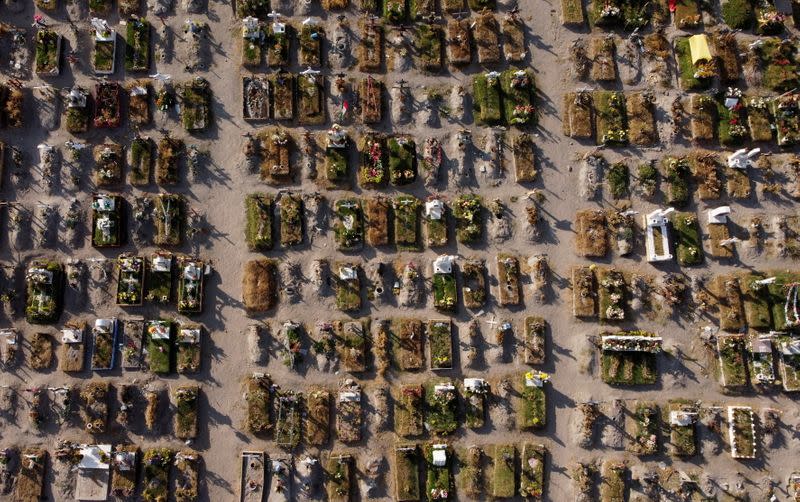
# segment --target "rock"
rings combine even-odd
[[[603,171],[607,163],[601,155],[590,155],[583,159],[579,173],[579,196],[588,201],[595,200],[599,195],[600,188],[602,181]]]
[[[41,128],[52,131],[59,127],[60,110],[59,107],[59,95],[56,89],[48,85],[34,87],[32,91],[35,113]]]
[[[251,363],[259,365],[265,365],[267,362],[267,353],[264,341],[262,339],[261,328],[257,325],[250,325],[247,329],[247,339],[248,357]]]
[[[157,16],[162,16],[168,14],[172,10],[173,6],[172,0],[148,0],[147,5],[148,11]]]
[[[182,6],[186,13],[193,14],[203,13],[206,9],[206,0],[183,0]]]

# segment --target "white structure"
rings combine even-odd
[[[432,447],[432,462],[434,466],[442,467],[446,466],[447,460],[447,444],[433,444]]]
[[[677,426],[689,426],[695,423],[697,419],[698,414],[697,413],[679,410],[672,410],[670,413],[670,424]]]
[[[151,261],[152,270],[156,272],[170,272],[171,268],[171,258],[161,255],[155,255]]]
[[[107,500],[109,488],[111,453],[111,444],[102,445],[81,445],[80,452],[81,459],[78,464],[78,472],[75,491],[76,500],[89,501],[102,501]]]
[[[444,212],[444,204],[442,200],[438,199],[434,199],[426,202],[425,205],[425,216],[433,220],[441,220]]]
[[[115,70],[116,48],[116,34],[114,30],[113,31],[105,20],[97,18],[92,18],[91,23],[95,31],[95,46],[97,51],[97,46],[103,44],[112,44],[112,50],[111,65],[110,69],[99,69],[95,68],[95,74],[108,75],[113,74]]]
[[[717,208],[709,210],[707,214],[708,214],[708,224],[726,224],[728,220],[728,215],[732,214],[730,206],[722,206]]]
[[[433,274],[448,274],[452,273],[452,268],[455,261],[455,256],[447,255],[442,255],[437,258],[433,263]]]
[[[670,251],[671,245],[669,238],[668,225],[668,215],[675,211],[673,207],[667,209],[657,209],[650,213],[645,215],[644,221],[646,233],[646,244],[647,262],[653,262],[668,261],[674,259]],[[659,235],[656,235],[657,228]]]
[[[152,321],[148,324],[147,331],[149,335],[150,335],[151,339],[158,339],[165,340],[170,338],[170,326],[167,322],[163,321]]]
[[[483,390],[486,385],[486,380],[479,378],[465,378],[463,382],[464,382],[464,389],[470,391],[475,392],[479,392]]]
[[[62,339],[61,337],[62,343],[69,344],[81,343],[83,339],[83,334],[82,330],[69,328],[69,329],[61,329]]]
[[[760,148],[756,148],[749,151],[745,148],[736,151],[728,157],[728,162],[727,160],[728,167],[739,169],[745,169],[753,166],[753,164],[760,153]]]

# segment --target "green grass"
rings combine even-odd
[[[535,87],[533,74],[530,71],[524,70],[525,76],[516,79],[517,84],[516,87],[512,85],[515,81],[515,73],[520,70],[514,68],[510,68],[502,73],[500,79],[502,94],[502,101],[504,109],[504,114],[506,122],[512,125],[536,124],[536,114],[533,105],[533,101],[535,93]]]
[[[522,472],[520,478],[520,495],[527,498],[535,500],[540,500],[544,497],[545,481],[545,475],[544,470],[547,450],[544,445],[534,445],[526,442],[522,449],[521,456]]]
[[[280,210],[280,235],[281,245],[287,247],[301,244],[303,240],[303,207],[302,200],[298,194],[283,194],[279,202]]]
[[[451,274],[438,273],[433,275],[433,281],[434,305],[437,310],[452,312],[456,310],[457,300],[457,287],[455,275]]]
[[[609,146],[618,146],[628,144],[628,130],[626,104],[624,93],[612,91],[597,91],[593,93],[593,97],[595,108],[597,143]]]
[[[426,472],[426,493],[430,500],[441,499],[432,495],[443,492],[452,493],[452,483],[450,470],[451,466],[452,451],[448,446],[446,450],[447,454],[447,460],[444,466],[437,466],[433,464],[433,448],[432,444],[426,444],[423,448],[425,458]]]
[[[496,498],[509,498],[514,497],[516,490],[516,482],[515,478],[516,464],[516,449],[514,445],[496,445],[492,458],[493,462],[492,485],[492,496]]]
[[[425,411],[427,428],[433,435],[448,435],[454,433],[458,428],[458,401],[457,394],[455,389],[451,390],[435,391],[435,386],[438,382],[427,381],[425,385]]]
[[[628,194],[630,180],[629,171],[627,164],[623,162],[618,162],[611,165],[607,175],[607,178],[612,196],[616,199],[624,198]]]
[[[132,19],[127,21],[126,34],[126,42],[125,65],[127,71],[147,71],[150,66],[150,23],[146,20],[134,20]]]
[[[521,408],[518,413],[520,424],[520,428],[527,429],[540,429],[546,427],[546,395],[544,387],[525,386],[525,377],[523,374],[522,381],[522,389]]]
[[[685,157],[676,158],[672,157],[666,157],[663,162],[664,170],[664,178],[668,185],[668,192],[666,200],[671,205],[678,207],[682,207],[688,204],[691,199],[691,194],[689,184],[692,170],[689,159]]]
[[[732,110],[728,109],[724,104],[724,94],[716,99],[717,117],[717,135],[721,145],[731,147],[736,146],[740,146],[749,135],[746,131],[743,135],[731,132],[735,130],[734,125],[746,126],[747,122],[742,111],[736,109]]]
[[[328,181],[335,182],[342,182],[348,180],[348,169],[347,150],[345,149],[333,148],[326,148],[326,171]]]
[[[389,168],[390,180],[392,184],[397,186],[404,185],[411,183],[416,179],[417,173],[417,168],[415,142],[409,138],[397,138],[393,137],[388,140],[389,158]]]
[[[483,208],[482,199],[479,195],[473,194],[465,194],[458,197],[452,207],[453,215],[456,219],[456,235],[459,243],[466,244],[478,242],[483,237],[483,220],[482,216]]]
[[[153,301],[159,303],[169,303],[171,298],[172,280],[172,276],[171,272],[157,272],[153,270],[148,261],[148,270],[146,274],[146,287],[147,293],[145,298],[149,301]]]
[[[762,75],[762,85],[770,90],[783,93],[800,86],[800,79],[798,75],[797,48],[795,44],[781,44],[780,38],[762,38],[762,44],[757,50],[763,66]],[[776,64],[782,62],[788,64]]]
[[[168,339],[153,338],[149,332],[147,334],[147,350],[149,358],[149,363],[150,371],[154,373],[165,374],[170,373],[173,367],[174,343],[174,331],[169,321],[161,321],[170,324],[170,333]]]
[[[747,370],[745,358],[745,351],[746,345],[744,336],[732,335],[718,338],[718,348],[722,374],[724,377],[724,385],[727,387],[741,387],[747,385]]]
[[[769,291],[767,285],[756,285],[755,281],[761,280],[767,277],[762,274],[748,274],[740,278],[740,284],[747,323],[749,328],[761,331],[768,331],[772,325],[770,305],[769,304]]]
[[[246,220],[245,235],[248,249],[252,251],[270,250],[273,245],[272,227],[273,219],[273,200],[271,196],[261,193],[255,193],[247,196],[245,200],[246,212]]]
[[[678,67],[680,86],[683,91],[690,91],[707,89],[711,83],[711,79],[698,79],[694,77],[695,71],[695,67],[692,63],[690,51],[689,41],[688,37],[680,37],[675,39],[675,55]]]
[[[476,112],[476,123],[479,125],[494,125],[502,123],[503,119],[503,109],[501,103],[501,92],[499,79],[488,79],[485,74],[479,74],[474,77],[473,84],[473,105]]]
[[[395,473],[396,499],[398,502],[413,501],[420,501],[419,456],[417,445],[403,445],[395,448]]]
[[[768,285],[768,291],[770,300],[774,330],[778,331],[793,330],[797,328],[787,325],[784,309],[788,288],[786,285],[800,281],[800,273],[786,272],[775,272],[768,275],[777,277],[775,283]]]
[[[326,467],[327,474],[328,472],[326,489],[329,502],[348,502],[351,497],[351,483],[353,475],[353,470],[352,465],[353,459],[348,455],[337,456],[331,455]]]
[[[334,232],[336,237],[337,249],[346,251],[362,249],[364,239],[363,232],[363,214],[360,200],[353,198],[347,198],[336,201],[334,208],[337,217],[334,226]],[[352,221],[352,228],[347,228],[345,222]]]
[[[395,243],[400,250],[416,250],[420,249],[419,228],[420,201],[415,197],[411,195],[402,195],[395,198],[393,202]]]
[[[699,225],[697,217],[694,213],[674,213],[672,217],[672,225],[675,232],[677,261],[682,266],[690,266],[702,264],[704,258]]]
[[[135,137],[131,143],[130,148],[131,161],[130,180],[131,184],[136,185],[145,185],[149,183],[153,159],[153,148],[152,143],[149,139],[140,137]]]
[[[428,336],[430,341],[431,359],[431,367],[437,369],[446,369],[451,368],[453,363],[452,358],[453,350],[453,346],[450,321],[430,321],[428,324]]]
[[[723,21],[733,30],[744,30],[748,29],[752,26],[754,18],[754,10],[751,0],[729,0],[723,4],[721,9]]]
[[[197,412],[199,393],[199,388],[196,386],[182,386],[177,389],[175,397],[176,403],[175,428],[175,434],[178,439],[191,439],[196,436],[197,422]]]

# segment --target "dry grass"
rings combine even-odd
[[[462,20],[452,19],[447,26],[447,51],[449,62],[454,65],[465,65],[470,63],[471,59],[471,45],[472,39],[469,19],[460,19]]]
[[[151,88],[148,83],[138,81],[134,81],[127,86],[129,93],[129,99],[128,104],[129,112],[129,116],[132,123],[138,125],[144,125],[149,124],[152,118],[150,106],[150,100]],[[143,95],[133,95],[129,92],[135,87],[143,87],[148,91]]]
[[[594,274],[591,268],[587,267],[574,267],[572,271],[573,311],[573,315],[577,317],[594,317],[597,311],[596,304],[596,287]]]
[[[500,51],[499,38],[500,28],[496,18],[491,12],[486,12],[479,14],[475,20],[475,36],[479,64],[491,64],[500,62]]]
[[[697,190],[698,196],[700,200],[716,200],[721,197],[722,187],[722,181],[720,173],[720,164],[717,155],[711,152],[701,152],[693,153],[692,158],[693,174]]]
[[[576,213],[576,251],[579,256],[600,258],[605,257],[608,251],[608,235],[605,212],[600,210],[583,210]]]
[[[728,332],[737,333],[744,327],[745,319],[745,315],[739,281],[737,278],[730,276],[718,276],[714,279],[713,288],[716,295],[719,314],[720,328]],[[723,225],[709,225],[710,227]]]
[[[390,200],[382,196],[378,196],[366,200],[365,218],[366,236],[367,243],[372,246],[381,246],[389,244],[389,216]]]
[[[738,169],[725,167],[725,176],[727,181],[726,186],[727,192],[730,197],[736,199],[748,199],[751,195],[751,181],[746,171]]]
[[[250,260],[245,264],[243,274],[243,282],[242,286],[244,307],[248,312],[253,313],[264,312],[275,307],[277,303],[277,277],[276,264],[274,260],[266,259]]]
[[[504,51],[507,62],[522,62],[525,58],[527,51],[525,46],[524,25],[517,16],[509,16],[504,19],[502,24],[504,39]]]
[[[626,106],[629,131],[629,140],[631,144],[643,146],[649,146],[658,142],[658,136],[655,124],[653,104],[648,95],[642,92],[635,92],[627,95],[627,101]]]
[[[260,167],[261,179],[266,182],[274,184],[284,184],[291,181],[292,175],[291,155],[293,144],[293,137],[281,128],[274,128],[265,130],[259,134],[261,158]]]
[[[615,42],[613,37],[600,36],[591,39],[589,55],[591,62],[590,76],[593,80],[614,82],[617,78],[617,71],[614,58],[615,54]]]
[[[23,101],[24,97],[21,89],[9,86],[0,85],[0,127],[7,127],[18,128],[23,126]]]
[[[330,434],[330,418],[331,396],[330,392],[326,390],[312,390],[308,395],[306,403],[306,408],[307,415],[305,419],[305,439],[308,444],[314,446],[323,446],[328,442]]]
[[[383,82],[375,79],[371,75],[366,78],[362,79],[359,85],[359,92],[361,99],[361,117],[363,122],[368,124],[373,123],[377,123],[382,120],[383,102]]]
[[[21,465],[16,485],[14,496],[14,502],[37,502],[41,500],[44,491],[45,471],[47,463],[47,451],[42,448],[36,447],[30,447],[23,449],[20,456],[21,460]]]
[[[576,138],[582,138],[586,139],[594,137],[593,128],[594,121],[593,116],[592,98],[590,93],[579,93],[571,92],[564,95],[564,118],[562,122],[565,136]]]
[[[734,255],[732,248],[727,246],[720,245],[720,241],[725,240],[730,238],[730,232],[727,224],[708,224],[708,231],[710,242],[710,252],[713,257],[720,258],[732,258]]]
[[[32,337],[30,344],[31,350],[29,365],[31,369],[40,371],[48,369],[52,365],[53,357],[53,341],[51,336],[46,333],[35,333]]]
[[[741,69],[738,59],[738,49],[735,34],[732,32],[721,34],[714,34],[711,39],[714,52],[719,62],[718,66],[720,70],[720,80],[724,83],[734,83],[739,79]]]
[[[691,118],[690,122],[692,141],[706,141],[713,140],[715,135],[716,109],[716,105],[710,96],[695,94],[690,97],[690,108]]]
[[[405,371],[412,371],[422,369],[424,362],[424,355],[423,351],[424,345],[422,320],[414,319],[391,319],[391,335],[392,351],[395,366],[400,370]]]
[[[536,159],[533,140],[528,134],[524,133],[514,138],[512,146],[513,159],[514,163],[515,176],[517,183],[535,181],[538,174],[536,166]]]
[[[359,71],[366,72],[376,72],[381,70],[383,55],[383,27],[377,22],[373,24],[365,19],[359,23],[361,28],[362,38],[358,48],[358,58],[359,62],[358,67]]]

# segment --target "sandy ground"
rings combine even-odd
[[[485,242],[471,248],[451,243],[440,252],[487,259],[493,297],[497,291],[495,255],[502,251],[523,257],[546,253],[553,272],[552,292],[544,306],[533,303],[530,280],[524,280],[525,307],[510,310],[491,303],[478,318],[486,341],[493,343],[490,320],[511,320],[519,335],[525,315],[543,315],[551,325],[546,363],[540,368],[553,374],[548,393],[548,428],[536,433],[517,431],[508,415],[508,401],[498,396],[486,427],[473,432],[462,427],[452,439],[459,447],[530,441],[545,443],[552,454],[547,499],[558,502],[574,497],[568,470],[573,461],[600,458],[629,458],[634,465],[640,460],[624,452],[624,442],[609,420],[592,451],[574,446],[575,403],[593,399],[610,408],[614,399],[666,401],[677,397],[700,400],[705,404],[741,404],[776,407],[783,412],[781,433],[775,448],[764,445],[758,461],[738,463],[707,439],[700,454],[687,463],[662,454],[645,460],[648,466],[666,465],[708,472],[723,484],[739,472],[748,478],[747,488],[757,497],[764,478],[770,476],[782,485],[796,464],[798,410],[794,401],[784,393],[726,396],[708,370],[698,336],[700,328],[715,321],[686,312],[676,315],[642,313],[622,326],[655,330],[678,357],[662,358],[659,384],[645,389],[611,388],[589,370],[591,349],[585,338],[604,330],[599,324],[579,322],[571,314],[570,267],[589,262],[574,255],[573,219],[578,209],[611,206],[606,191],[597,201],[583,201],[576,190],[581,156],[595,148],[565,138],[561,132],[561,97],[564,91],[585,86],[568,77],[568,47],[580,34],[561,28],[559,3],[525,0],[519,4],[527,28],[528,60],[536,74],[541,116],[535,139],[542,175],[532,186],[517,185],[510,170],[493,179],[483,145],[491,131],[473,125],[468,98],[463,118],[430,122],[424,110],[416,110],[408,121],[387,111],[377,130],[414,135],[420,148],[427,136],[441,137],[448,159],[457,157],[452,138],[459,128],[471,128],[477,148],[472,153],[476,177],[463,179],[465,164],[449,161],[438,186],[426,188],[421,179],[400,191],[422,197],[444,191],[449,199],[465,191],[479,191],[487,202],[499,197],[512,212],[510,237],[504,224],[488,222]],[[252,371],[267,371],[284,390],[305,390],[316,384],[334,389],[336,379],[346,376],[318,370],[311,356],[296,370],[286,369],[272,347],[266,366],[251,365],[246,347],[246,327],[254,321],[246,316],[241,303],[242,263],[261,254],[248,252],[244,240],[243,196],[255,190],[276,192],[246,171],[243,134],[256,130],[242,119],[240,81],[238,29],[230,3],[211,0],[206,15],[189,16],[181,4],[162,20],[172,33],[165,61],[156,61],[155,71],[172,75],[176,84],[199,74],[211,82],[214,124],[208,132],[191,137],[182,131],[175,115],[156,115],[156,122],[143,132],[157,139],[162,128],[210,153],[210,160],[192,182],[184,165],[181,184],[169,190],[186,195],[191,209],[201,214],[205,231],[179,250],[210,260],[215,270],[207,282],[205,312],[196,318],[206,329],[202,371],[191,378],[122,371],[68,376],[56,370],[36,372],[25,366],[0,373],[0,382],[19,390],[17,412],[3,418],[0,446],[43,444],[53,453],[57,438],[91,440],[74,422],[58,425],[51,418],[39,433],[31,427],[27,415],[31,387],[79,384],[93,378],[170,388],[192,381],[202,385],[199,437],[190,445],[204,456],[201,500],[232,500],[238,497],[238,455],[241,450],[279,451],[272,441],[245,434],[241,380]],[[58,326],[29,326],[20,316],[2,319],[2,326],[14,325],[28,338],[37,331],[52,333],[65,321],[106,316],[174,317],[175,311],[151,306],[123,310],[113,305],[113,279],[105,278],[93,260],[114,257],[124,251],[150,251],[153,247],[128,245],[120,249],[102,251],[92,248],[86,236],[75,247],[67,239],[63,220],[72,199],[77,196],[88,215],[92,185],[87,175],[79,190],[70,188],[65,171],[50,189],[40,173],[36,145],[45,142],[61,149],[70,136],[63,127],[51,131],[39,126],[29,92],[24,130],[0,130],[0,140],[23,150],[26,176],[19,180],[6,173],[1,196],[30,210],[40,201],[58,205],[60,232],[49,248],[32,249],[32,240],[21,239],[22,246],[3,238],[0,253],[8,276],[16,268],[16,285],[22,288],[20,267],[30,258],[45,255],[80,259],[90,264],[85,300],[70,291],[65,312]],[[46,21],[66,37],[66,51],[77,47],[79,63],[71,66],[62,59],[62,75],[46,81],[61,89],[76,83],[92,86],[87,17],[77,18],[78,44],[63,6]],[[343,318],[330,297],[320,299],[312,282],[305,281],[300,302],[291,305],[283,294],[278,309],[257,320],[269,325],[275,334],[284,320],[302,321],[311,332],[316,321]],[[466,367],[466,348],[456,359],[456,369],[436,373],[445,377],[481,376],[494,383],[527,370],[514,343],[506,347],[488,346],[476,369]],[[334,441],[325,450],[352,451],[362,472],[368,460],[386,453],[396,440],[393,432],[375,432],[371,398],[384,381],[372,371],[360,376],[368,401],[364,441],[349,447]],[[417,70],[391,71],[406,65],[400,56],[386,59],[391,68],[383,75],[387,88],[402,78],[408,81],[419,99],[427,86],[466,86],[480,68],[476,65],[430,77]],[[306,277],[311,277],[312,260],[345,258],[334,250],[333,231],[307,237],[307,244],[295,250],[276,249],[266,255],[300,264]],[[209,22],[208,67],[187,75],[183,22],[192,16]],[[159,434],[144,432],[139,416],[128,431],[117,425],[99,438],[105,441],[182,446],[172,435],[170,414],[164,414]],[[751,200],[733,203],[735,222],[746,228],[752,214],[789,213],[793,205],[788,197],[766,198],[756,189]],[[742,253],[733,261],[722,263],[712,260],[690,274],[788,267],[792,264],[770,255]],[[439,318],[428,293],[425,308],[406,309],[390,298],[379,306],[367,302],[364,289],[364,307],[357,316]],[[526,195],[534,187],[545,193],[543,234],[539,243],[528,242],[524,226]],[[416,261],[426,271],[439,251],[395,253],[394,248],[368,249],[353,256],[367,263]],[[680,270],[675,263],[654,267],[644,261],[641,241],[632,257],[613,259],[618,269],[656,276]],[[667,112],[677,90],[658,90],[659,126],[663,145],[672,138]],[[109,138],[127,144],[134,134],[126,124],[112,131],[92,129],[80,139],[95,145]],[[663,155],[661,148],[603,151],[608,161],[629,157],[634,164]],[[290,188],[308,193],[321,189],[330,202],[348,192],[322,189],[300,168]],[[27,28],[35,10],[30,4],[19,14],[0,8],[3,21]],[[427,381],[434,376],[430,370],[418,373],[388,373],[391,384]],[[460,304],[455,320],[461,345],[468,343],[467,324],[474,315]],[[66,500],[68,496],[61,473],[46,485],[49,500]],[[311,12],[322,17],[330,35],[337,19],[314,4]],[[381,496],[388,499],[393,491],[392,477],[387,469]],[[635,197],[632,208],[643,214],[655,206]],[[129,199],[143,192],[126,185],[122,193]],[[44,84],[34,76],[24,79],[27,88]],[[356,195],[373,195],[379,192],[353,188]],[[150,14],[154,26],[160,33],[163,22]],[[354,27],[356,7],[345,12]],[[122,50],[117,50],[117,68],[123,67]],[[115,14],[108,19],[124,33]],[[292,69],[299,71],[293,44]],[[122,79],[125,71],[118,69],[111,79]],[[91,164],[85,154],[83,170],[87,174]],[[290,19],[297,27],[304,17],[296,15]],[[379,191],[391,196],[397,191],[390,187]],[[511,169],[510,151],[507,147],[506,168]],[[683,151],[688,145],[678,143],[673,151]],[[152,184],[143,193],[161,191]],[[501,1],[501,14],[511,6]],[[329,115],[339,109],[330,102]],[[350,133],[367,128],[358,124]],[[326,67],[326,76],[338,72]],[[299,140],[300,127],[292,130]]]

